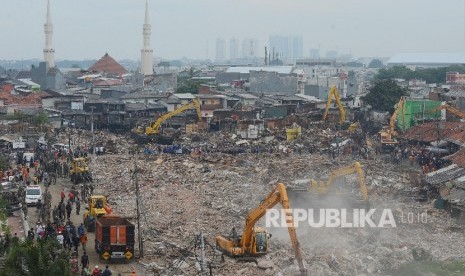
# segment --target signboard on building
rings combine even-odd
[[[71,102],[71,109],[76,110],[83,110],[83,102]]]
[[[13,149],[22,149],[26,148],[25,142],[18,141],[14,141],[13,143],[12,141],[12,145]]]

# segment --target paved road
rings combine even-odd
[[[120,272],[122,276],[126,275],[130,275],[132,268],[135,268],[138,276],[141,275],[153,275],[151,274],[147,274],[143,268],[136,262],[133,262],[128,264],[108,264],[114,275],[117,276]],[[72,184],[69,179],[58,179],[56,185],[51,185],[49,189],[52,196],[52,209],[59,203],[60,199],[60,193],[63,187],[67,196],[71,188]],[[89,256],[90,262],[90,267],[92,268],[96,265],[98,265],[100,269],[105,267],[105,263],[101,262],[94,248],[95,242],[95,238],[94,233],[88,233],[88,242],[86,246],[87,252]],[[85,203],[81,203],[81,210],[80,215],[77,215],[73,205],[73,212],[72,210],[71,220],[77,228],[83,220],[82,214],[85,207]],[[28,211],[29,215],[28,220],[30,227],[35,227],[38,220],[38,216],[35,211],[35,207],[29,207]],[[79,256],[83,255],[82,254],[82,247],[79,248]],[[41,185],[43,190],[45,188]]]

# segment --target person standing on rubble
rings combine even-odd
[[[67,219],[70,220],[71,213],[72,209],[72,205],[71,201],[68,201],[66,205],[66,209]]]
[[[86,199],[86,190],[84,185],[82,183],[81,186],[81,197],[84,202]]]
[[[238,235],[236,230],[234,226],[231,231],[231,238],[233,242],[234,245],[237,245],[238,239]]]
[[[80,213],[80,206],[81,208],[80,199],[78,198],[76,198],[76,215],[79,215]]]

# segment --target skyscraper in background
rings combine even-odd
[[[216,53],[215,58],[216,62],[222,62],[225,60],[226,56],[226,47],[225,40],[222,38],[217,38],[216,43]]]
[[[245,58],[257,58],[258,56],[258,39],[254,38],[247,38],[242,40],[242,57]]]
[[[236,60],[239,56],[238,54],[239,50],[238,41],[236,38],[231,38],[229,42],[229,58],[232,62],[232,60]]]
[[[318,49],[310,49],[310,58],[313,59],[319,59],[320,57],[320,50]]]
[[[270,51],[275,51],[279,57],[286,58],[291,58],[291,59],[303,57],[303,40],[302,36],[291,36],[273,35],[269,37],[269,41]]]

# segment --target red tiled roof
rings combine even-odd
[[[93,85],[96,86],[111,86],[118,85],[122,84],[122,80],[116,79],[110,79],[106,80],[97,80],[93,82]]]
[[[14,95],[12,95],[8,92],[1,92],[0,95],[0,100],[3,100],[5,105],[35,105],[42,104],[42,98],[50,97],[51,95],[45,92],[33,92],[26,96]]]
[[[451,142],[458,145],[465,146],[465,131],[463,131],[452,135],[445,139],[446,140],[449,142]]]
[[[122,75],[127,73],[127,70],[106,53],[104,56],[89,68],[88,71],[102,72],[105,73],[117,75]]]
[[[465,168],[465,148],[463,148],[451,156],[450,157],[449,159],[453,162],[452,163],[456,164],[461,167],[464,168]]]
[[[417,141],[422,142],[432,142],[438,140],[438,122],[430,122],[415,126],[406,131],[402,136],[404,139]],[[445,122],[441,121],[439,124],[439,139],[443,140],[448,139],[454,135],[458,134],[465,131],[465,123],[459,122]]]

